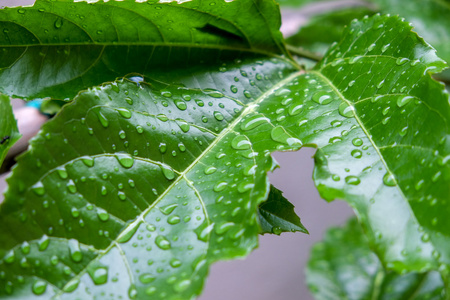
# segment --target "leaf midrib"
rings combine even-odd
[[[80,277],[86,273],[91,264],[101,258],[111,250],[126,233],[130,231],[130,229],[140,225],[141,222],[146,222],[143,218],[146,215],[175,187],[177,183],[183,179],[190,184],[190,182],[186,176],[192,168],[194,168],[201,159],[208,154],[210,150],[218,144],[228,133],[232,132],[233,128],[248,114],[253,111],[255,107],[270,95],[296,77],[305,72],[302,70],[298,70],[279,82],[271,88],[265,92],[253,102],[246,105],[239,116],[224,129],[222,131],[212,143],[187,167],[157,199],[145,210],[140,213],[133,222],[126,226],[123,230],[111,243],[108,247],[103,250],[101,250],[99,255],[89,262],[83,270],[71,279],[69,280],[67,284],[75,279],[80,279]],[[205,216],[208,216],[205,204],[200,196],[199,201],[201,202]],[[63,291],[66,287],[65,285],[55,297],[62,295]],[[204,219],[209,223],[209,217]]]

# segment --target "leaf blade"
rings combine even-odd
[[[0,120],[0,166],[1,166],[6,156],[8,151],[13,145],[13,144],[19,140],[21,136],[18,130],[17,123],[15,119],[9,97],[5,96],[7,95],[0,94],[0,110],[2,113],[2,117]]]

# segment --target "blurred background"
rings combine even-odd
[[[271,183],[283,192],[285,197],[295,205],[295,211],[300,217],[304,226],[309,230],[309,235],[298,233],[284,233],[280,236],[272,235],[260,236],[260,245],[247,259],[216,263],[212,267],[200,300],[250,299],[269,300],[312,300],[305,283],[304,269],[308,259],[311,246],[321,239],[326,229],[334,225],[343,224],[353,213],[346,203],[342,201],[327,203],[320,198],[312,180],[313,160],[315,149],[305,148],[298,152],[292,153],[277,153],[273,155],[281,167],[269,175]],[[283,21],[282,32],[287,36],[292,35],[313,15],[334,9],[338,6],[346,6],[361,5],[356,1],[325,2],[307,4],[301,9],[292,9],[282,10]],[[13,163],[13,156],[26,148],[28,139],[37,133],[40,127],[47,118],[31,107],[25,107],[21,100],[14,100],[13,104],[20,131],[24,136],[13,148],[9,157],[9,163]],[[0,0],[0,6],[16,6],[33,4],[33,0]],[[0,174],[0,191],[5,190],[5,182],[8,172]],[[0,194],[0,203],[4,195]]]

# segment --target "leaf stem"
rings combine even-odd
[[[322,56],[315,54],[314,53],[299,47],[296,47],[292,45],[287,44],[286,47],[288,50],[290,52],[295,55],[306,58],[316,61],[320,61],[322,58]]]

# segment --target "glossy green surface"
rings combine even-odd
[[[214,0],[164,3],[153,1],[138,3],[132,0],[91,3],[62,0],[37,0],[33,7],[4,8],[0,12],[0,91],[6,94],[29,98],[36,97],[50,97],[60,99],[72,98],[81,90],[132,73],[138,73],[152,77],[165,72],[167,68],[176,69],[194,68],[200,62],[217,63],[228,57],[238,58],[241,53],[250,52],[274,55],[286,53],[279,30],[281,20],[278,8],[274,1],[262,1],[256,2],[248,0],[228,2]]]
[[[305,26],[301,27],[298,33],[286,39],[286,43],[309,51],[319,55],[322,57],[326,52],[332,43],[336,42],[340,39],[345,27],[354,19],[362,19],[366,14],[370,16],[374,14],[373,11],[363,7],[356,7],[349,9],[345,9],[331,12],[312,17]]]
[[[271,53],[228,52],[236,56],[221,55],[215,64],[206,59],[191,68],[167,70],[144,79],[136,75],[83,91],[51,121],[32,142],[30,150],[21,157],[10,178],[6,199],[0,208],[0,298],[87,299],[189,299],[200,293],[209,265],[215,261],[245,256],[256,247],[260,230],[258,206],[267,199],[270,191],[267,172],[275,168],[270,152],[299,150],[303,145],[316,147],[314,179],[321,195],[326,199],[343,198],[354,207],[373,247],[390,269],[423,271],[439,268],[445,277],[450,260],[449,218],[450,146],[449,131],[450,111],[448,93],[429,75],[444,69],[445,63],[436,56],[434,50],[397,17],[375,17],[352,23],[314,71],[303,71],[290,59]],[[300,227],[289,211],[283,218]],[[247,2],[243,0],[223,5],[234,10],[234,5]],[[260,1],[259,6],[272,5],[272,1]]]
[[[296,214],[294,210],[294,206],[283,196],[281,191],[272,186],[271,186],[269,195],[267,201],[261,204],[258,211],[259,219],[259,223],[261,227],[261,234],[270,233],[279,235],[283,232],[298,232],[309,233],[301,223],[300,219]]]
[[[0,94],[0,167],[8,151],[12,146],[21,136],[19,132],[17,127],[17,123],[14,117],[9,97],[4,95]]]
[[[330,229],[326,234],[324,240],[313,247],[310,260],[307,266],[306,275],[308,287],[316,300],[338,300],[342,299],[369,300],[375,299],[384,300],[419,300],[426,299],[431,300],[446,299],[443,295],[443,283],[438,272],[434,271],[422,274],[418,273],[398,274],[384,269],[382,264],[376,255],[370,250],[369,243],[355,218],[350,220],[344,227]]]

